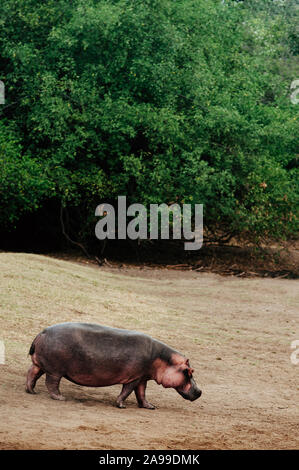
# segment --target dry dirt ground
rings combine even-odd
[[[213,274],[152,269],[123,269],[103,268],[31,254],[0,253],[0,340],[4,341],[6,361],[0,368],[0,449],[273,449],[298,448],[299,396],[298,378],[299,366],[291,362],[291,342],[299,339],[298,321],[299,303],[299,280],[222,277]],[[133,394],[127,399],[127,409],[120,410],[113,405],[121,386],[102,388],[86,388],[61,380],[61,390],[68,400],[62,402],[52,401],[46,390],[43,376],[36,385],[37,395],[25,394],[24,387],[26,373],[31,362],[28,352],[32,340],[45,326],[64,321],[87,321],[142,331],[162,340],[188,356],[203,394],[200,399],[192,403],[184,400],[172,389],[165,389],[150,381],[146,397],[159,407],[154,411],[137,408]]]

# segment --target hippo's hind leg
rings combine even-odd
[[[138,406],[141,408],[152,409],[152,410],[156,408],[155,406],[147,401],[145,397],[145,393],[147,382],[148,381],[141,381],[137,386],[134,391],[135,391],[136,398],[138,403]]]
[[[125,404],[124,403],[125,399],[130,395],[137,385],[139,381],[139,379],[138,379],[134,381],[126,384],[123,384],[122,390],[117,399],[116,403],[117,407],[122,408],[126,408]]]
[[[27,393],[35,394],[34,388],[38,379],[44,374],[44,372],[41,368],[36,365],[33,364],[29,369],[27,374],[26,387],[25,389]]]
[[[60,376],[56,376],[46,373],[46,381],[45,379],[46,386],[50,394],[51,398],[58,400],[65,400],[65,397],[60,393],[59,388],[59,384],[62,377]]]

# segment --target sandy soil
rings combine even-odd
[[[299,393],[298,378],[299,366],[291,363],[291,342],[299,339],[298,319],[299,305],[299,280],[222,277],[212,274],[152,269],[122,269],[102,268],[30,254],[0,253],[0,340],[4,341],[6,358],[5,364],[0,366],[0,449],[275,449],[298,448],[299,440]],[[192,403],[185,401],[173,389],[164,389],[153,382],[148,383],[147,399],[159,407],[154,411],[137,408],[133,394],[127,399],[127,409],[120,410],[113,405],[121,387],[94,388],[80,387],[62,379],[61,390],[68,401],[58,402],[51,399],[46,390],[43,376],[36,385],[37,395],[28,395],[24,391],[26,373],[31,362],[28,352],[32,340],[43,327],[63,321],[87,321],[142,331],[162,340],[188,356],[203,394],[200,399]]]

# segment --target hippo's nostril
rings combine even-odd
[[[201,390],[197,390],[192,394],[192,398],[191,396],[190,399],[191,401],[195,401],[197,399],[201,396],[202,392]]]

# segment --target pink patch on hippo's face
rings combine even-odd
[[[165,371],[162,378],[162,383],[163,387],[168,388],[177,388],[184,385],[185,379],[185,378],[181,370],[179,370],[177,366],[168,366]]]
[[[193,370],[189,364],[189,360],[182,356],[177,354],[173,354],[172,359],[172,365],[168,365],[165,369],[163,374],[161,384],[166,388],[170,388],[170,387],[184,391],[184,394],[188,392],[191,386],[190,380],[192,376]]]

